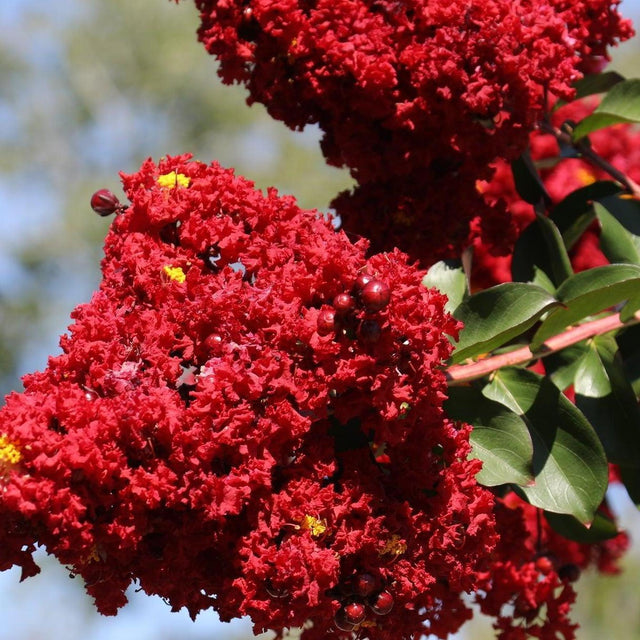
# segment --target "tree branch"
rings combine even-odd
[[[463,385],[473,380],[484,377],[501,368],[508,366],[521,365],[534,360],[542,358],[589,338],[640,323],[640,312],[637,312],[631,319],[625,322],[621,321],[619,313],[614,314],[573,327],[562,333],[547,339],[535,353],[527,346],[505,353],[467,364],[454,365],[446,369],[447,382],[449,386],[458,386]]]

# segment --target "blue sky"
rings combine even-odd
[[[174,638],[186,640],[227,640],[231,638],[250,637],[247,624],[221,625],[212,611],[201,615],[194,625],[185,613],[170,613],[169,609],[161,600],[130,591],[131,603],[115,618],[100,617],[93,609],[83,590],[79,579],[71,580],[66,570],[42,554],[43,574],[19,584],[19,572],[15,570],[0,573],[0,640],[88,640],[105,640],[113,638],[120,640],[160,640]],[[18,293],[22,285],[15,263],[9,258],[8,249],[28,240],[31,234],[42,233],[42,225],[46,225],[53,194],[28,175],[14,177],[11,183],[0,178],[0,294],[7,296]],[[26,10],[42,11],[62,22],[73,19],[82,6],[79,2],[52,2],[48,0],[0,0],[0,38],[11,40],[12,29]],[[44,367],[48,353],[57,345],[57,336],[66,329],[66,316],[56,316],[46,336],[35,336],[24,363],[25,370]],[[25,58],[37,59],[38,64],[55,59],[55,44],[44,40],[16,43]],[[75,304],[85,300],[94,284],[80,279],[67,283],[62,296],[62,307],[70,311]],[[0,87],[0,142],[12,132],[12,106],[3,101]],[[640,9],[640,0],[627,0],[622,4],[626,15],[637,15]],[[629,525],[640,532],[637,514],[629,514]],[[640,50],[637,39],[625,47]],[[101,132],[96,131],[96,138],[100,140]]]

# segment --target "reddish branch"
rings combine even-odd
[[[542,344],[540,348],[534,352],[527,346],[505,353],[483,359],[472,363],[452,366],[447,369],[446,374],[449,386],[459,386],[476,379],[484,377],[497,370],[504,367],[524,364],[532,360],[542,358],[586,339],[632,325],[640,322],[640,311],[629,320],[623,323],[618,313],[601,318],[573,327],[562,333],[552,337]]]

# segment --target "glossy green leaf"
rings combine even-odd
[[[533,442],[533,471],[535,478],[535,485],[521,487],[521,491],[532,504],[548,511],[573,515],[583,524],[591,522],[603,498],[608,482],[608,467],[603,448],[593,428],[584,416],[559,390],[551,381],[528,370],[516,368],[506,368],[496,372],[490,384],[483,389],[484,395],[505,405],[525,420]]]
[[[547,375],[560,390],[564,390],[574,384],[575,377],[585,352],[588,348],[586,342],[582,342],[563,349],[559,352],[553,353],[544,358],[544,365]]]
[[[603,73],[587,75],[575,83],[574,87],[576,91],[575,100],[588,96],[601,93],[608,91],[617,84],[625,80],[624,76],[614,71],[608,71]]]
[[[522,155],[512,162],[511,167],[515,186],[518,193],[524,201],[532,204],[536,204],[541,201],[550,201],[550,199],[539,174],[532,161],[528,149]]]
[[[618,264],[594,268],[572,276],[556,292],[557,297],[565,307],[556,309],[545,319],[531,341],[532,351],[538,349],[545,340],[559,333],[569,326],[590,316],[635,297],[640,289],[640,266],[628,264]]]
[[[525,282],[530,282],[535,278],[537,268],[544,272],[556,287],[573,274],[569,257],[560,232],[552,220],[543,216],[537,216],[536,220],[531,223],[523,232],[516,243],[512,263],[512,274],[514,281]]]
[[[573,85],[576,91],[575,100],[585,97],[605,92],[612,88],[616,84],[625,80],[624,76],[614,71],[607,71],[607,72],[588,75],[582,78]],[[554,111],[566,104],[566,100],[558,100],[554,105],[553,109]]]
[[[640,79],[632,79],[615,84],[602,100],[594,112],[582,120],[575,128],[572,135],[574,142],[597,130],[619,123],[627,123],[640,122]]]
[[[619,532],[614,521],[598,511],[590,526],[586,527],[578,521],[575,517],[568,515],[549,512],[545,512],[545,518],[553,529],[564,537],[568,539],[583,543],[591,544],[604,541],[615,537]]]
[[[562,236],[565,246],[569,249],[573,246],[591,224],[596,216],[593,207],[593,202],[621,192],[620,186],[610,181],[598,181],[575,190],[568,195],[552,209],[550,217],[556,225]]]
[[[450,418],[473,425],[470,441],[472,446],[472,457],[482,459],[483,467],[476,477],[479,483],[488,486],[494,486],[511,483],[526,485],[533,482],[532,465],[533,447],[527,426],[521,417],[499,403],[486,398],[480,391],[470,387],[452,387],[449,391],[449,398],[445,405],[445,410]]]
[[[595,428],[605,449],[609,462],[624,465],[632,465],[640,463],[640,412],[635,395],[625,374],[615,338],[609,336],[599,336],[587,342],[576,372],[574,386],[576,395],[575,403]]]
[[[425,287],[438,289],[439,291],[447,296],[448,300],[445,306],[446,310],[451,313],[458,307],[468,293],[465,273],[460,261],[454,260],[446,260],[437,262],[431,267],[423,278],[422,283]]]
[[[453,315],[464,323],[464,328],[461,332],[459,341],[451,359],[453,364],[492,350],[503,345],[528,329],[548,310],[559,304],[549,293],[536,285],[521,283],[504,283],[470,296],[459,305]]]
[[[610,262],[629,262],[635,264],[640,264],[640,206],[639,202],[617,198],[607,198],[601,203],[594,203],[594,210],[601,226],[600,247]]]

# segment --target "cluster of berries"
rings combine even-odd
[[[339,334],[352,338],[356,336],[365,343],[375,343],[379,340],[382,330],[380,323],[373,315],[382,310],[389,304],[391,296],[391,289],[387,283],[364,272],[357,277],[351,293],[343,292],[334,297],[332,306],[324,306],[318,315],[318,333],[322,335]],[[358,318],[357,310],[364,310],[365,316],[362,320]]]

